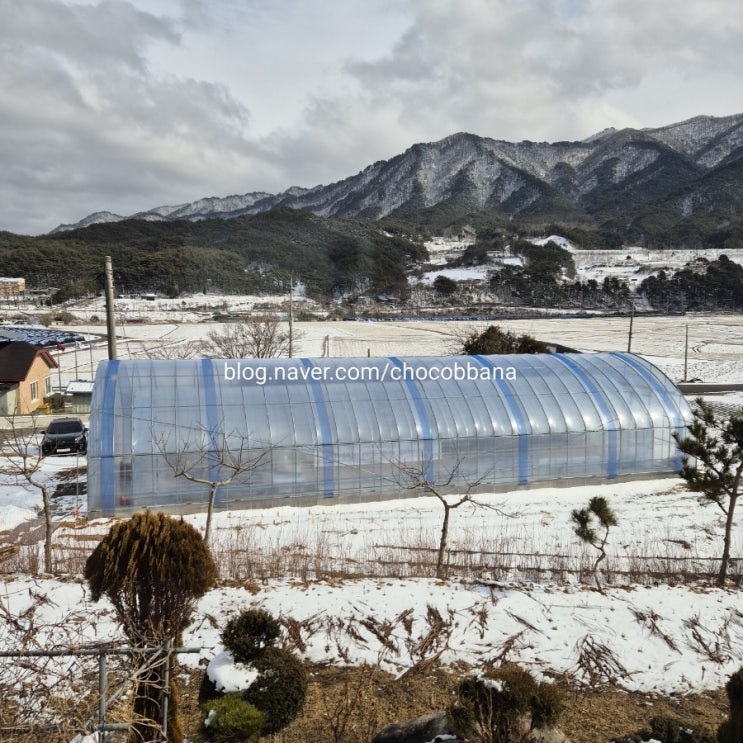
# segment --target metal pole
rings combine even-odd
[[[686,323],[685,330],[685,341],[684,364],[684,368],[683,381],[686,382],[687,380],[688,358],[688,347],[689,331],[689,327]]]
[[[631,348],[633,328],[634,315],[635,311],[635,306],[632,302],[632,307],[630,319],[627,353],[631,353]]]
[[[288,351],[289,358],[293,358],[293,272],[290,279],[290,287],[289,310],[289,353]]]
[[[112,261],[110,256],[105,256],[105,288],[106,310],[107,325],[108,345],[108,359],[117,359],[116,338],[114,311],[114,300],[113,277]]]
[[[164,683],[163,708],[163,718],[162,722],[163,736],[164,741],[168,741],[168,712],[170,689],[170,659],[171,655],[172,641],[168,640],[166,645],[165,668],[163,678]]]
[[[99,660],[99,723],[98,727],[99,737],[99,743],[105,743],[106,733],[105,723],[106,713],[106,690],[107,682],[106,653],[100,651]]]

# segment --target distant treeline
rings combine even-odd
[[[291,282],[300,282],[310,296],[322,299],[358,294],[385,295],[406,299],[409,289],[407,275],[416,266],[425,266],[428,256],[423,243],[431,235],[417,224],[399,218],[380,220],[322,218],[304,211],[281,208],[266,213],[223,220],[156,222],[128,220],[36,237],[0,232],[0,275],[25,277],[28,288],[58,287],[54,303],[95,294],[102,290],[104,256],[112,256],[116,288],[119,293],[153,292],[175,297],[181,294],[216,291],[239,294],[269,294],[288,291]],[[488,253],[507,246],[524,260],[522,266],[505,266],[491,273],[490,289],[500,303],[520,306],[577,307],[625,310],[633,304],[628,285],[616,279],[578,281],[571,253],[553,242],[539,247],[524,238],[556,233],[584,249],[622,249],[622,238],[612,229],[581,224],[530,220],[518,221],[471,215],[478,236],[449,267],[488,265]],[[645,280],[638,290],[654,308],[665,311],[743,309],[743,268],[724,257],[714,261],[703,260],[676,273],[665,272]],[[704,238],[708,247],[737,247],[743,240],[739,227],[734,226]]]

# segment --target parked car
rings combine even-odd
[[[83,454],[87,452],[87,429],[80,418],[57,418],[50,423],[43,436],[41,447],[42,456],[59,453],[64,451]]]

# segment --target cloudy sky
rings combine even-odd
[[[393,157],[417,142],[435,141],[460,130],[507,141],[581,139],[608,126],[656,127],[704,114],[721,116],[743,112],[743,4],[735,0],[463,0],[0,0],[0,229],[36,235],[103,209],[124,215],[156,206],[253,191],[280,192],[293,185],[308,187],[353,175],[374,161]]]

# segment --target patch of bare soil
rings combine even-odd
[[[339,668],[313,668],[305,707],[299,717],[289,726],[275,735],[262,739],[269,743],[369,743],[376,732],[388,725],[447,708],[454,698],[454,689],[466,672],[435,668],[399,680],[376,668]],[[558,725],[573,743],[608,743],[613,738],[631,734],[649,727],[650,720],[657,716],[673,717],[697,731],[709,733],[713,738],[718,726],[727,718],[728,706],[724,688],[698,695],[663,697],[653,694],[626,693],[610,688],[587,690],[561,684],[564,694],[564,708]],[[203,673],[194,671],[181,689],[184,726],[192,742],[207,740],[199,734],[200,718],[197,696]]]

